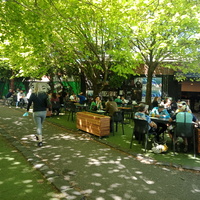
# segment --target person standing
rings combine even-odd
[[[118,107],[117,104],[113,99],[113,97],[109,97],[108,102],[106,104],[105,110],[111,118],[110,121],[110,132],[113,132],[114,130],[113,116],[116,111],[118,111]]]
[[[36,129],[37,135],[36,133],[36,138],[38,141],[38,146],[40,147],[43,145],[42,140],[42,125],[46,117],[47,110],[46,112],[48,105],[49,107],[48,102],[49,102],[47,93],[43,91],[42,87],[43,86],[39,84],[41,83],[36,83],[32,93],[28,101],[27,112],[29,112],[29,110],[33,102],[33,118],[35,122],[37,130]]]

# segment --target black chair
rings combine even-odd
[[[129,121],[130,124],[132,119],[133,119],[133,115],[134,113],[132,108],[128,109],[122,109],[123,114],[124,116],[124,120]]]
[[[145,142],[145,153],[147,149],[148,140],[150,135],[157,135],[157,133],[155,132],[149,132],[149,125],[147,121],[146,120],[138,119],[134,118],[133,121],[134,119],[134,127],[132,136],[130,146],[131,149],[132,147],[132,143],[135,136],[136,141],[137,139],[139,144],[140,144],[142,140],[143,141]]]
[[[124,117],[122,112],[121,111],[118,111],[114,112],[113,116],[111,118],[111,123],[112,129],[111,129],[113,133],[114,136],[114,124],[116,124],[116,133],[118,130],[118,124],[119,122],[122,126],[122,131],[124,136],[124,123],[125,125],[124,121]]]
[[[71,120],[74,121],[74,118],[76,114],[79,110],[76,106],[75,103],[71,102],[68,106],[69,106],[68,109],[69,113],[68,118],[68,122],[70,118],[71,115]]]
[[[196,151],[195,146],[196,142],[195,137],[194,124],[192,123],[180,122],[176,122],[175,124],[173,137],[172,141],[173,139],[173,151],[175,155],[175,148],[177,137],[190,138],[194,139],[193,140],[194,156],[195,158],[196,156]]]

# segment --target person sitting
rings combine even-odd
[[[161,98],[157,96],[155,97],[154,98],[152,102],[151,107],[151,108],[158,107],[161,99]]]
[[[119,107],[122,103],[121,97],[119,95],[114,101],[116,102]]]
[[[93,100],[90,106],[90,110],[94,111],[98,110],[102,110],[103,108],[102,103],[99,96],[97,96],[94,101]]]
[[[189,107],[185,101],[181,101],[177,103],[177,110],[174,112],[177,113],[183,110],[184,106],[186,110],[186,111],[190,113],[192,113],[191,109]],[[183,109],[182,107],[183,105]]]
[[[172,106],[171,105],[172,101],[171,98],[168,97],[164,99],[163,104],[164,108],[167,110],[171,117],[172,116],[174,115],[174,111],[172,110]]]
[[[24,106],[25,102],[25,96],[26,96],[23,90],[20,90],[17,94],[17,100],[16,107],[20,106],[22,108]]]
[[[9,90],[5,97],[6,98],[6,102],[9,106],[13,100],[13,94],[14,94],[12,89],[9,89]]]
[[[190,108],[189,110],[189,106],[185,103],[187,102],[181,102],[179,103],[178,104],[178,108],[175,115],[171,117],[169,121],[171,122],[171,121],[175,120],[177,122],[184,122],[189,123],[196,122],[197,120],[197,118],[192,114]],[[187,138],[183,138],[184,143],[184,147],[183,151],[186,153],[188,150],[188,142]],[[177,151],[180,151],[180,145],[178,141],[176,141],[177,143]],[[169,132],[173,135],[173,129]]]
[[[79,102],[80,104],[84,104],[87,99],[83,94],[83,92],[80,93],[76,96],[79,98]]]
[[[55,113],[57,114],[55,115],[59,115],[60,111],[60,107],[61,107],[59,98],[57,94],[56,93],[52,93],[51,100],[50,99],[52,106],[52,112]]]
[[[71,94],[73,95],[70,95],[69,100],[75,102],[77,102],[77,98],[78,99],[76,95],[75,94]]]
[[[135,114],[134,117],[137,119],[146,120],[148,122],[149,126],[149,133],[154,132],[154,134],[157,130],[157,124],[151,120],[151,119],[147,114],[149,106],[145,104],[141,103],[142,104],[139,104],[138,110]]]
[[[126,100],[124,96],[121,97],[122,105],[125,106],[128,104],[129,100]]]
[[[164,107],[164,105],[159,105],[158,107],[154,107],[151,111],[150,113],[150,117],[165,118],[170,118],[170,116],[168,112]],[[163,123],[157,123],[158,130],[157,141],[161,140],[159,138],[159,136],[167,130],[167,125]]]

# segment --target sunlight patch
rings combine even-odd
[[[19,162],[16,162],[12,163],[12,165],[18,165],[22,163]]]
[[[192,185],[193,189],[192,192],[195,193],[200,193],[200,188],[196,188],[198,187],[196,185]]]
[[[100,163],[99,161],[95,159],[91,159],[91,161],[87,162],[91,165],[101,166],[99,165],[101,165],[101,161]]]
[[[22,182],[24,183],[28,184],[26,183],[31,183],[33,181],[31,180],[26,180]]]
[[[14,158],[6,157],[6,161],[7,160],[11,161],[14,160]]]
[[[46,173],[50,174],[54,174],[54,171],[49,171]]]
[[[131,176],[131,179],[134,180],[138,180],[138,178],[134,176]]]
[[[16,125],[22,126],[24,124],[20,121],[17,121],[13,123]]]
[[[136,174],[143,174],[143,172],[139,171],[135,171]]]
[[[40,168],[45,165],[43,164],[37,164],[33,167],[38,168]]]
[[[170,169],[163,167],[162,169],[166,171],[170,171]]]
[[[99,193],[106,193],[106,190],[101,189],[100,191],[99,189]]]
[[[24,137],[20,140],[28,140],[28,138],[26,137]]]
[[[98,173],[95,173],[91,175],[98,177],[102,177],[102,174]]]
[[[101,183],[93,182],[90,184],[97,186],[101,186],[102,184]]]
[[[114,194],[112,194],[111,197],[115,200],[124,200],[122,198]]]
[[[83,190],[82,193],[86,194],[90,194],[94,191],[91,189],[86,189],[88,190]]]
[[[156,194],[157,192],[153,190],[150,190],[149,193],[152,194]]]

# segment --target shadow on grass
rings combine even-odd
[[[0,135],[0,163],[1,161],[0,174],[1,179],[0,182],[0,195],[2,200],[11,199],[28,199],[32,200],[37,199],[54,199],[56,200],[63,199],[61,194],[42,176],[40,172],[33,168],[31,165],[27,164],[27,160],[12,146],[5,140],[3,136]]]

